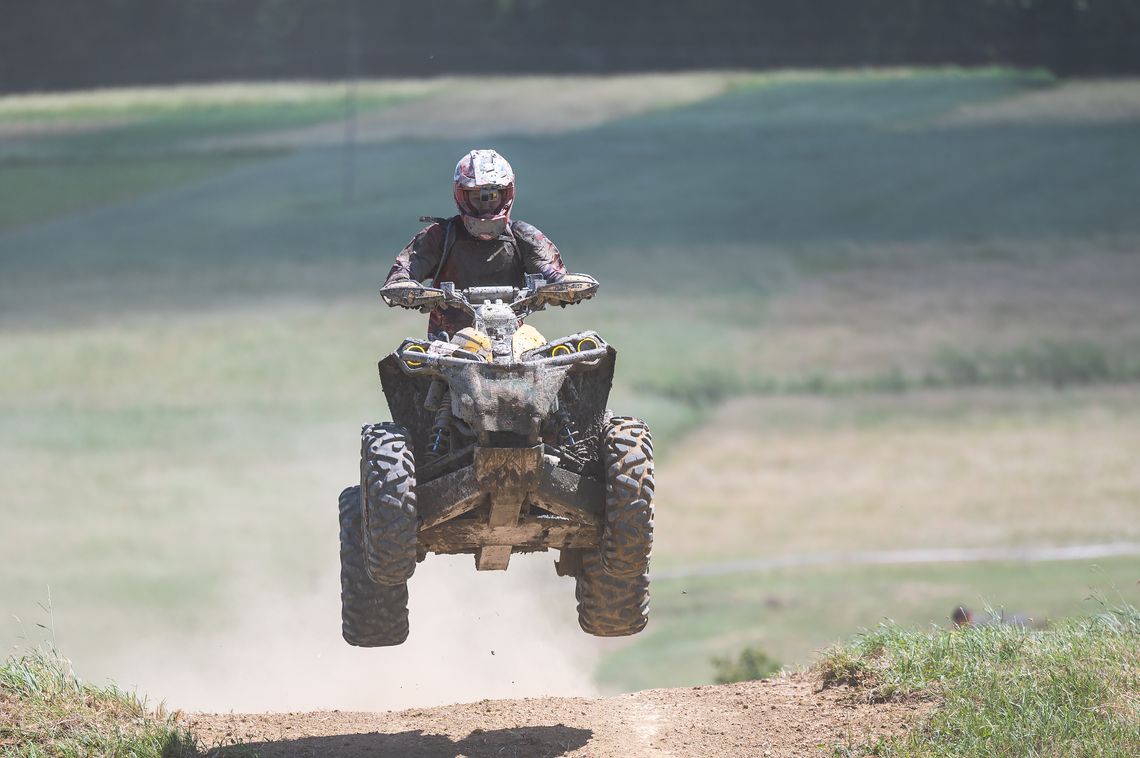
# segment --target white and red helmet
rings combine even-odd
[[[466,228],[474,237],[485,240],[494,239],[505,231],[515,194],[515,176],[510,164],[494,150],[471,150],[457,163],[454,175],[454,198]]]

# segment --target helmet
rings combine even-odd
[[[513,170],[507,161],[495,150],[471,150],[456,165],[454,176],[454,198],[466,229],[476,238],[490,240],[503,233],[509,220],[509,216],[515,193],[515,180]]]

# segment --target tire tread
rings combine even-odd
[[[351,645],[362,647],[376,647],[399,645],[407,639],[409,632],[407,584],[385,585],[375,583],[367,574],[364,557],[361,509],[361,491],[359,486],[351,486],[342,491],[339,500],[342,616],[342,637]]]
[[[404,428],[392,423],[363,426],[361,434],[361,487],[364,492],[363,523],[365,564],[369,575],[377,583],[396,586],[407,582],[414,573],[417,560],[418,519],[415,490],[415,466],[409,434]]]

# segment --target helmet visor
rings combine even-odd
[[[465,204],[472,214],[481,218],[491,218],[501,213],[508,203],[509,197],[509,190],[495,187],[464,189],[463,194]]]

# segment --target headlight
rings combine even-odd
[[[417,344],[410,344],[404,348],[402,352],[406,353],[413,352],[426,354],[427,350],[424,346]],[[410,368],[418,368],[422,366],[424,362],[405,359],[406,365]]]

